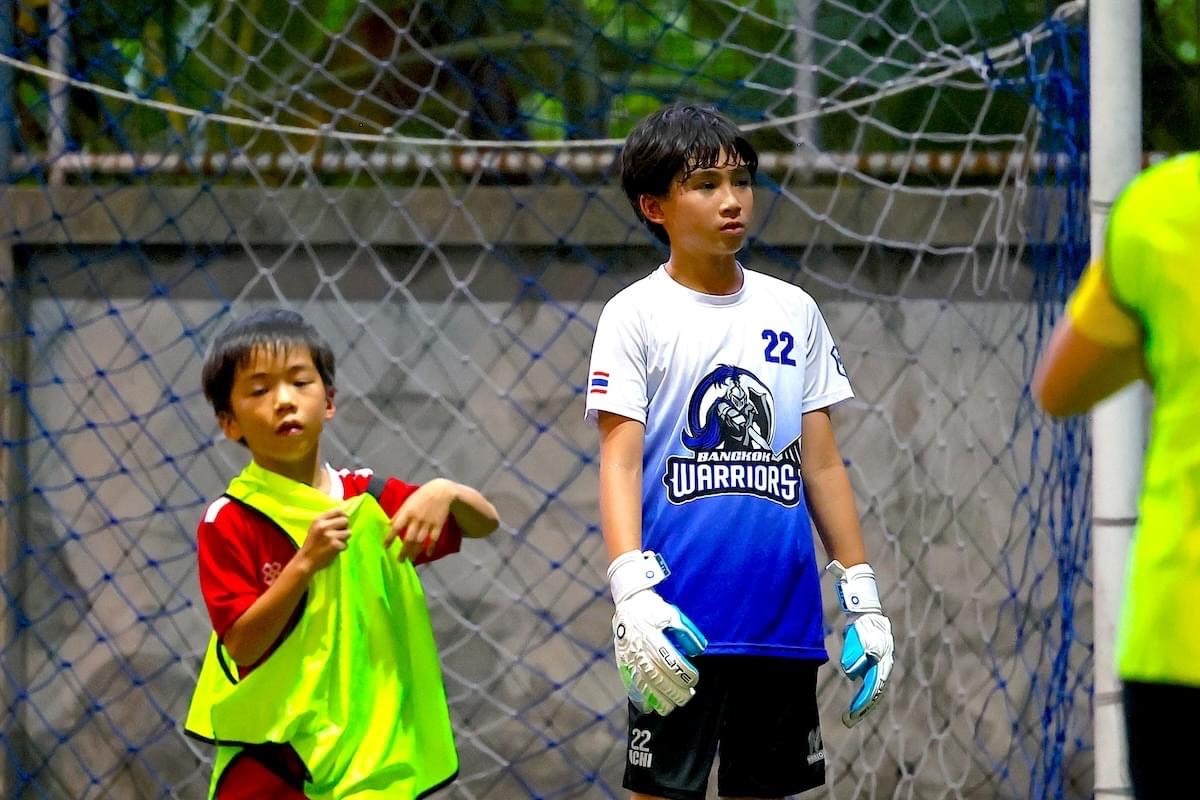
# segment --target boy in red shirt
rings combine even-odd
[[[216,742],[220,748],[210,796],[223,800],[270,797],[274,800],[299,800],[313,796],[345,796],[348,784],[385,789],[383,796],[423,795],[452,780],[458,767],[452,740],[431,745],[440,754],[432,785],[399,789],[386,776],[420,772],[397,762],[396,747],[367,767],[355,764],[351,782],[341,754],[336,758],[341,788],[334,792],[331,777],[317,793],[310,768],[322,747],[319,730],[295,732],[297,742],[231,740],[216,730],[218,694],[229,692],[266,663],[294,633],[309,642],[335,639],[325,657],[345,638],[354,647],[366,635],[317,629],[320,619],[296,633],[319,609],[336,608],[340,618],[372,620],[380,609],[402,608],[403,602],[388,595],[396,586],[409,593],[406,637],[391,648],[400,664],[388,667],[390,680],[408,673],[441,686],[440,672],[429,677],[429,662],[408,664],[408,650],[430,649],[436,671],[436,654],[420,589],[410,565],[458,551],[462,536],[482,538],[496,529],[499,520],[494,506],[475,489],[440,477],[417,487],[394,478],[377,479],[369,469],[335,469],[320,459],[320,436],[325,423],[334,417],[334,357],[328,345],[298,313],[271,308],[231,324],[215,341],[203,367],[202,384],[224,434],[248,448],[253,462],[206,511],[198,528],[198,570],[202,592],[215,635],[188,721],[189,733]],[[269,738],[297,729],[295,707],[276,708],[260,693],[236,700],[234,719],[242,713]],[[366,493],[373,496],[387,518],[381,543],[352,541],[352,519],[361,509],[352,499]],[[404,747],[419,760],[426,739],[450,739],[444,688],[427,708],[412,715],[416,719],[442,718],[434,732],[403,731]],[[294,674],[299,688],[314,668],[294,646],[272,666],[286,684]],[[428,702],[419,687],[396,686],[397,704]],[[385,582],[374,593],[353,575],[380,574]],[[326,690],[318,687],[311,701],[319,718]],[[399,545],[382,567],[378,561],[397,540]],[[341,577],[324,577],[335,564],[342,564]],[[336,680],[358,680],[358,666]],[[326,729],[346,720],[321,720]],[[408,720],[409,706],[396,706]]]

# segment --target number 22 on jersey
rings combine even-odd
[[[767,342],[764,352],[765,360],[769,363],[776,363],[795,367],[797,363],[791,356],[794,345],[794,338],[791,332],[766,329],[762,331],[762,339]]]

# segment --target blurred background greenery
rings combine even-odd
[[[671,97],[720,100],[724,109],[743,123],[779,118],[797,112],[795,16],[802,5],[811,9],[811,58],[816,96],[841,100],[858,98],[907,73],[929,52],[947,58],[1011,40],[1046,19],[1054,4],[1041,0],[967,0],[934,4],[856,0],[757,0],[740,4],[714,0],[632,3],[615,0],[380,0],[366,5],[350,0],[243,0],[237,3],[192,3],[173,0],[68,0],[70,73],[83,80],[188,107],[311,127],[329,123],[343,130],[394,131],[408,135],[478,139],[581,139],[622,137],[636,118]],[[1200,147],[1200,0],[1144,0],[1145,148],[1173,151]],[[986,94],[949,84],[879,100],[869,110],[880,125],[864,126],[848,115],[824,116],[810,136],[821,150],[868,152],[908,148],[911,142],[888,134],[888,128],[956,133],[1022,130],[1029,103],[1000,94],[983,110]],[[193,120],[75,89],[68,105],[67,148],[92,152],[211,151],[282,147],[245,131],[196,127]],[[15,76],[20,151],[44,152],[50,125],[45,79],[19,71]],[[50,0],[18,0],[14,48],[19,58],[45,66],[51,42]],[[793,146],[784,132],[764,135],[761,147],[786,150]],[[918,140],[916,147],[934,148],[933,140]]]

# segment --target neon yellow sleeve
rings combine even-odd
[[[1096,259],[1089,264],[1067,304],[1067,315],[1074,327],[1089,339],[1113,348],[1126,348],[1137,344],[1141,338],[1140,322],[1115,300],[1105,274],[1102,261]]]

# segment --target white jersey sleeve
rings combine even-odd
[[[846,370],[834,340],[822,315],[814,303],[811,307],[804,378],[804,396],[802,406],[802,414],[821,409],[854,396]]]
[[[642,321],[627,294],[618,294],[607,303],[599,319],[593,345],[586,389],[585,417],[595,423],[599,411],[611,412],[643,423],[647,421],[648,403],[646,346]]]

